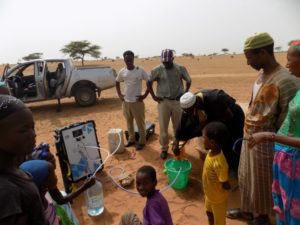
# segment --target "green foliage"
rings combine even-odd
[[[41,58],[43,54],[44,53],[32,53],[22,58],[23,60],[27,61],[37,59],[41,59]]]
[[[275,51],[280,52],[282,48],[281,46],[277,46],[276,48],[275,46]]]
[[[100,51],[101,47],[97,45],[92,45],[89,41],[85,40],[81,41],[73,41],[63,47],[60,51],[65,54],[68,54],[71,58],[76,59],[74,60],[80,59],[82,63],[82,67],[84,64],[84,58],[86,55],[90,55],[91,57],[96,58],[96,59],[100,57],[101,53]]]
[[[230,49],[224,48],[220,51],[224,52],[225,55],[229,50]]]
[[[182,56],[189,57],[195,58],[193,57],[195,56],[191,53],[182,53]]]

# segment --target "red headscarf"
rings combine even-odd
[[[296,40],[294,41],[289,45],[292,47],[298,49],[296,50],[300,50],[300,40]]]

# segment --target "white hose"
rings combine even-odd
[[[99,171],[109,158],[115,154],[119,148],[121,144],[121,137],[120,133],[118,134],[119,138],[119,143],[115,150],[111,153],[106,149],[105,148],[101,148],[97,146],[85,146],[85,148],[95,148],[100,150],[104,150],[107,154],[107,156],[98,167],[92,175],[91,177],[95,177],[97,172]],[[111,174],[111,171],[114,169],[119,168],[124,171],[124,169],[119,167],[112,167],[108,172],[109,177],[110,177],[115,184],[122,190],[128,193],[132,194],[139,195],[139,193],[134,191],[128,190],[123,187],[117,182],[116,182],[114,178]],[[174,185],[178,178],[180,173],[182,170],[181,166],[175,178],[171,183],[160,190],[161,193],[165,191],[171,187],[173,185]]]
[[[115,167],[111,168],[108,172],[108,174],[114,183],[122,190],[131,194],[139,195],[139,193],[135,191],[128,190],[123,187],[116,181],[115,180],[113,176],[111,175],[112,171],[112,170],[117,169],[121,169],[123,171],[125,170],[121,167]],[[175,178],[171,183],[160,190],[161,193],[165,191],[175,184],[175,183],[177,180],[181,171],[182,171],[182,170],[181,166]]]
[[[107,156],[98,167],[93,174],[92,177],[95,177],[97,172],[101,169],[105,162],[113,155],[117,152],[121,144],[121,137],[120,133],[118,134],[119,138],[119,143],[115,150],[111,153],[106,149],[98,147],[99,146],[84,146],[87,148],[95,148],[100,150],[104,150],[108,155]]]

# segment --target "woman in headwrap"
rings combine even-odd
[[[293,100],[289,104],[288,113],[281,127],[277,133],[265,132],[254,133],[249,140],[249,145],[253,146],[268,141],[272,141],[276,142],[274,149],[275,152],[273,164],[273,179],[272,190],[274,205],[274,209],[277,217],[276,219],[277,225],[293,225],[300,224],[300,146],[300,90],[299,90]],[[291,73],[299,79],[300,75],[300,40],[299,40],[292,43],[288,51],[287,60],[287,67]]]

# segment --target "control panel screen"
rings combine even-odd
[[[80,129],[72,131],[74,139],[75,138],[79,136],[82,136],[83,134],[83,133],[82,129]]]

